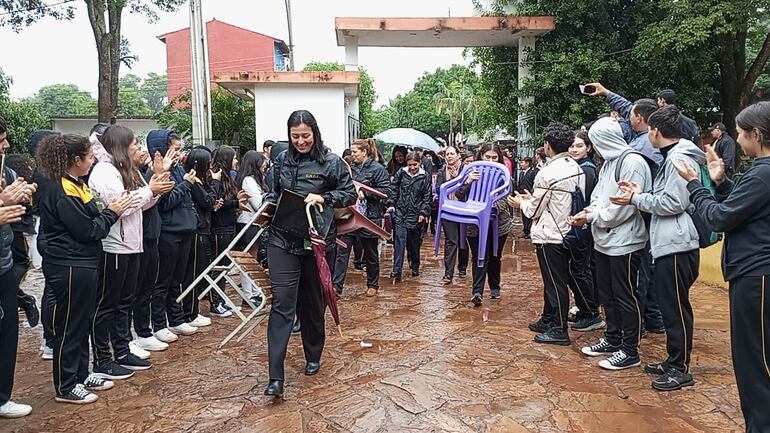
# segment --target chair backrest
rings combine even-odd
[[[481,172],[481,177],[478,182],[473,182],[468,197],[468,201],[487,202],[489,199],[492,191],[504,185],[508,186],[501,195],[509,194],[510,190],[510,175],[505,165],[500,163],[484,161],[475,161],[466,166],[468,172],[475,170]]]

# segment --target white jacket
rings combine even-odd
[[[585,196],[585,175],[580,166],[566,152],[555,156],[547,161],[535,178],[531,199],[522,201],[521,208],[524,215],[534,220],[531,232],[532,244],[562,244],[566,235],[570,231],[571,226],[566,219],[571,215],[572,205],[572,193],[579,187]]]

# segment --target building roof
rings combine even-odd
[[[257,35],[263,37],[271,39],[278,43],[283,53],[288,53],[288,46],[283,40],[261,33],[225,22],[224,21],[220,21],[214,18],[207,22],[207,26],[212,23],[217,23],[234,28]],[[167,36],[176,33],[189,30],[189,26],[185,28],[181,29],[170,32],[157,36],[159,40],[165,43]]]
[[[334,85],[343,86],[347,95],[358,96],[360,80],[360,71],[330,71],[326,72],[306,71],[297,72],[271,71],[261,71],[257,72],[213,72],[213,82],[244,99],[253,99],[251,91],[255,85]]]
[[[358,46],[401,47],[471,47],[494,46],[517,46],[520,37],[539,37],[555,29],[555,18],[551,16],[498,16],[492,17],[413,18],[393,17],[374,18],[340,17],[335,18],[336,37],[338,46],[345,46],[347,37],[357,38]]]

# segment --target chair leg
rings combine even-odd
[[[499,240],[499,229],[498,224],[496,218],[494,218],[491,223],[492,229],[493,244],[493,248],[492,255],[496,257],[498,256]]]
[[[489,224],[485,224],[481,223],[483,224],[479,224],[479,234],[478,242],[479,246],[478,251],[478,258],[477,262],[479,267],[483,267],[486,258],[485,256],[489,230]]]
[[[460,245],[458,246],[462,249],[466,249],[467,247],[467,228],[466,224],[460,223],[459,226],[459,239]]]

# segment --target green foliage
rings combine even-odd
[[[162,109],[166,103],[168,98],[167,86],[168,80],[166,75],[161,75],[151,72],[150,72],[141,84],[139,88],[142,97],[152,112],[156,112]]]
[[[361,75],[359,91],[359,110],[360,132],[361,137],[371,137],[378,132],[373,116],[374,116],[373,105],[377,98],[377,95],[372,78],[364,68],[359,67],[359,71]],[[310,62],[304,67],[303,71],[345,71],[344,64],[337,62]]]
[[[41,111],[46,117],[69,116],[92,116],[97,114],[97,101],[86,91],[80,90],[75,84],[55,84],[43,87],[29,101],[39,107]]]
[[[138,90],[142,80],[138,75],[132,74],[128,74],[120,78],[119,83],[119,89],[131,89]]]
[[[0,68],[0,116],[6,121],[8,128],[8,140],[11,146],[10,153],[27,153],[27,138],[30,133],[39,129],[45,129],[50,127],[50,123],[47,117],[43,115],[38,106],[28,101],[12,101],[9,96],[9,91],[12,80],[10,76],[6,76]]]
[[[153,117],[161,128],[170,129],[174,131],[187,142],[192,134],[192,111],[189,103],[191,99],[191,95],[189,91],[180,95],[170,101],[168,105],[164,106],[162,109],[155,113]]]
[[[150,109],[138,90],[134,88],[119,88],[117,112],[118,117],[150,116],[152,113]]]

